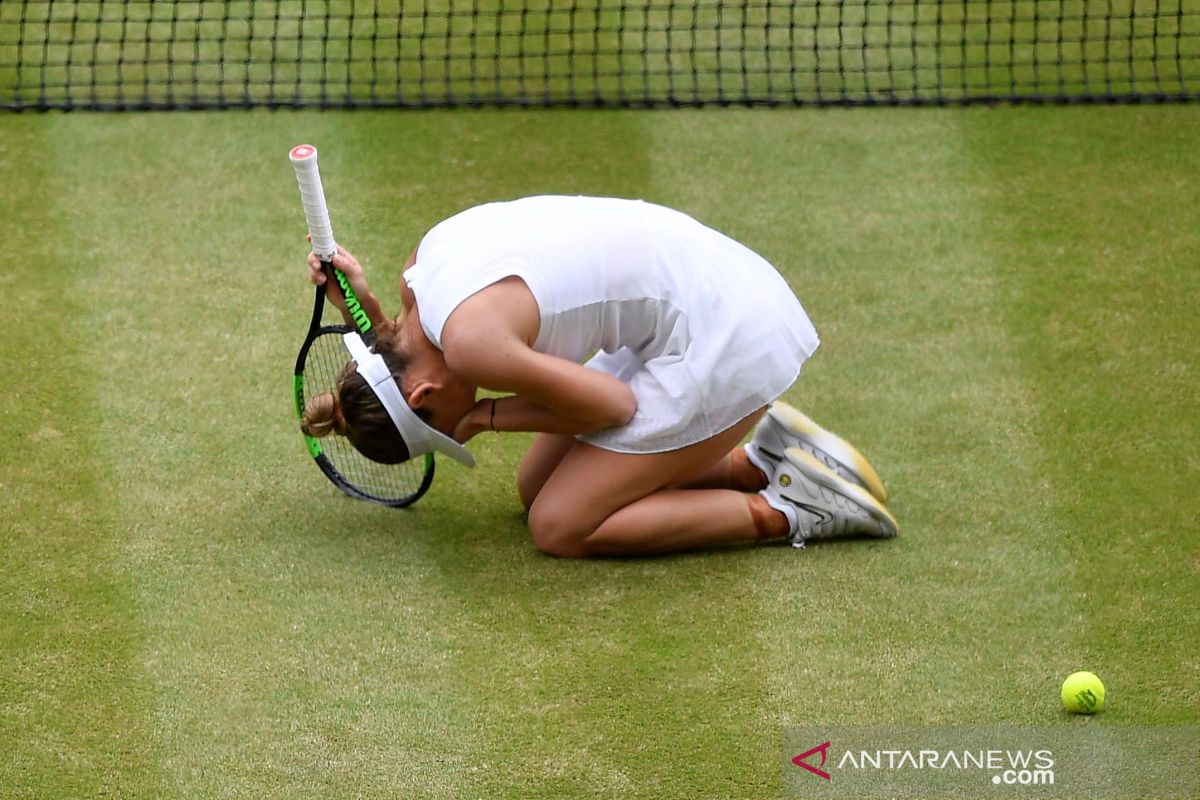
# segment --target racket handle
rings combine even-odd
[[[289,153],[289,159],[294,167],[304,208],[313,250],[323,262],[330,263],[337,251],[317,163],[317,150],[313,145],[303,144],[293,147]]]

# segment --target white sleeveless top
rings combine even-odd
[[[639,403],[629,424],[579,437],[583,441],[618,452],[647,453],[678,449],[718,434],[781,395],[797,378],[803,363],[819,345],[816,331],[788,285],[768,262],[742,245],[682,213],[643,201],[585,197],[540,196],[473,207],[437,224],[420,242],[415,263],[403,276],[414,293],[426,336],[440,349],[444,322],[463,300],[506,276],[524,280],[539,307],[541,327],[533,349],[610,373],[630,385]]]

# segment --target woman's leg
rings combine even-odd
[[[786,535],[788,525],[782,515],[770,509],[760,497],[729,489],[671,489],[721,468],[719,464],[750,430],[761,415],[759,411],[719,435],[679,450],[653,454],[628,454],[612,452],[583,443],[573,443],[537,493],[530,509],[529,526],[536,544],[547,553],[567,557],[598,555],[629,555],[672,551]],[[553,452],[547,442],[538,454],[546,457]]]
[[[676,487],[683,489],[699,489],[722,488],[733,489],[744,492],[755,492],[767,488],[770,479],[764,472],[750,462],[743,447],[739,444],[734,446],[727,454],[714,465],[683,481]]]
[[[529,510],[547,480],[577,441],[574,436],[557,434],[538,433],[519,467],[517,480],[518,492],[525,509]]]
[[[733,448],[713,465],[701,469],[695,474],[685,478],[674,487],[682,489],[732,489],[742,492],[756,492],[768,486],[768,477],[748,460],[744,448],[738,443]],[[521,463],[517,479],[519,495],[526,510],[530,509],[542,487],[577,441],[573,436],[542,433],[537,435]]]

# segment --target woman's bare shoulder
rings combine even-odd
[[[455,364],[467,368],[485,368],[488,360],[513,347],[530,348],[537,338],[540,327],[539,307],[531,291],[519,277],[509,277],[493,283],[465,299],[449,316],[442,330],[442,348],[448,364],[454,370]]]

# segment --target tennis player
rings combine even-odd
[[[485,431],[537,431],[518,472],[518,488],[534,543],[544,552],[560,557],[625,556],[765,540],[803,544],[808,539],[850,535],[890,537],[898,531],[873,468],[852,446],[776,399],[791,386],[818,345],[818,335],[801,305],[777,271],[755,252],[682,213],[646,202],[611,198],[540,196],[473,207],[430,229],[404,267],[401,290],[404,312],[392,321],[383,313],[356,258],[341,248],[333,262],[347,277],[379,331],[371,349],[384,359],[406,405],[427,425],[462,444]],[[310,400],[302,424],[310,435],[346,434],[360,451],[377,461],[400,462],[412,456],[397,419],[351,363],[341,373],[336,393]],[[309,279],[326,282],[317,257],[309,254]],[[330,298],[349,316],[335,283],[329,283]],[[476,400],[480,388],[507,395]]]

